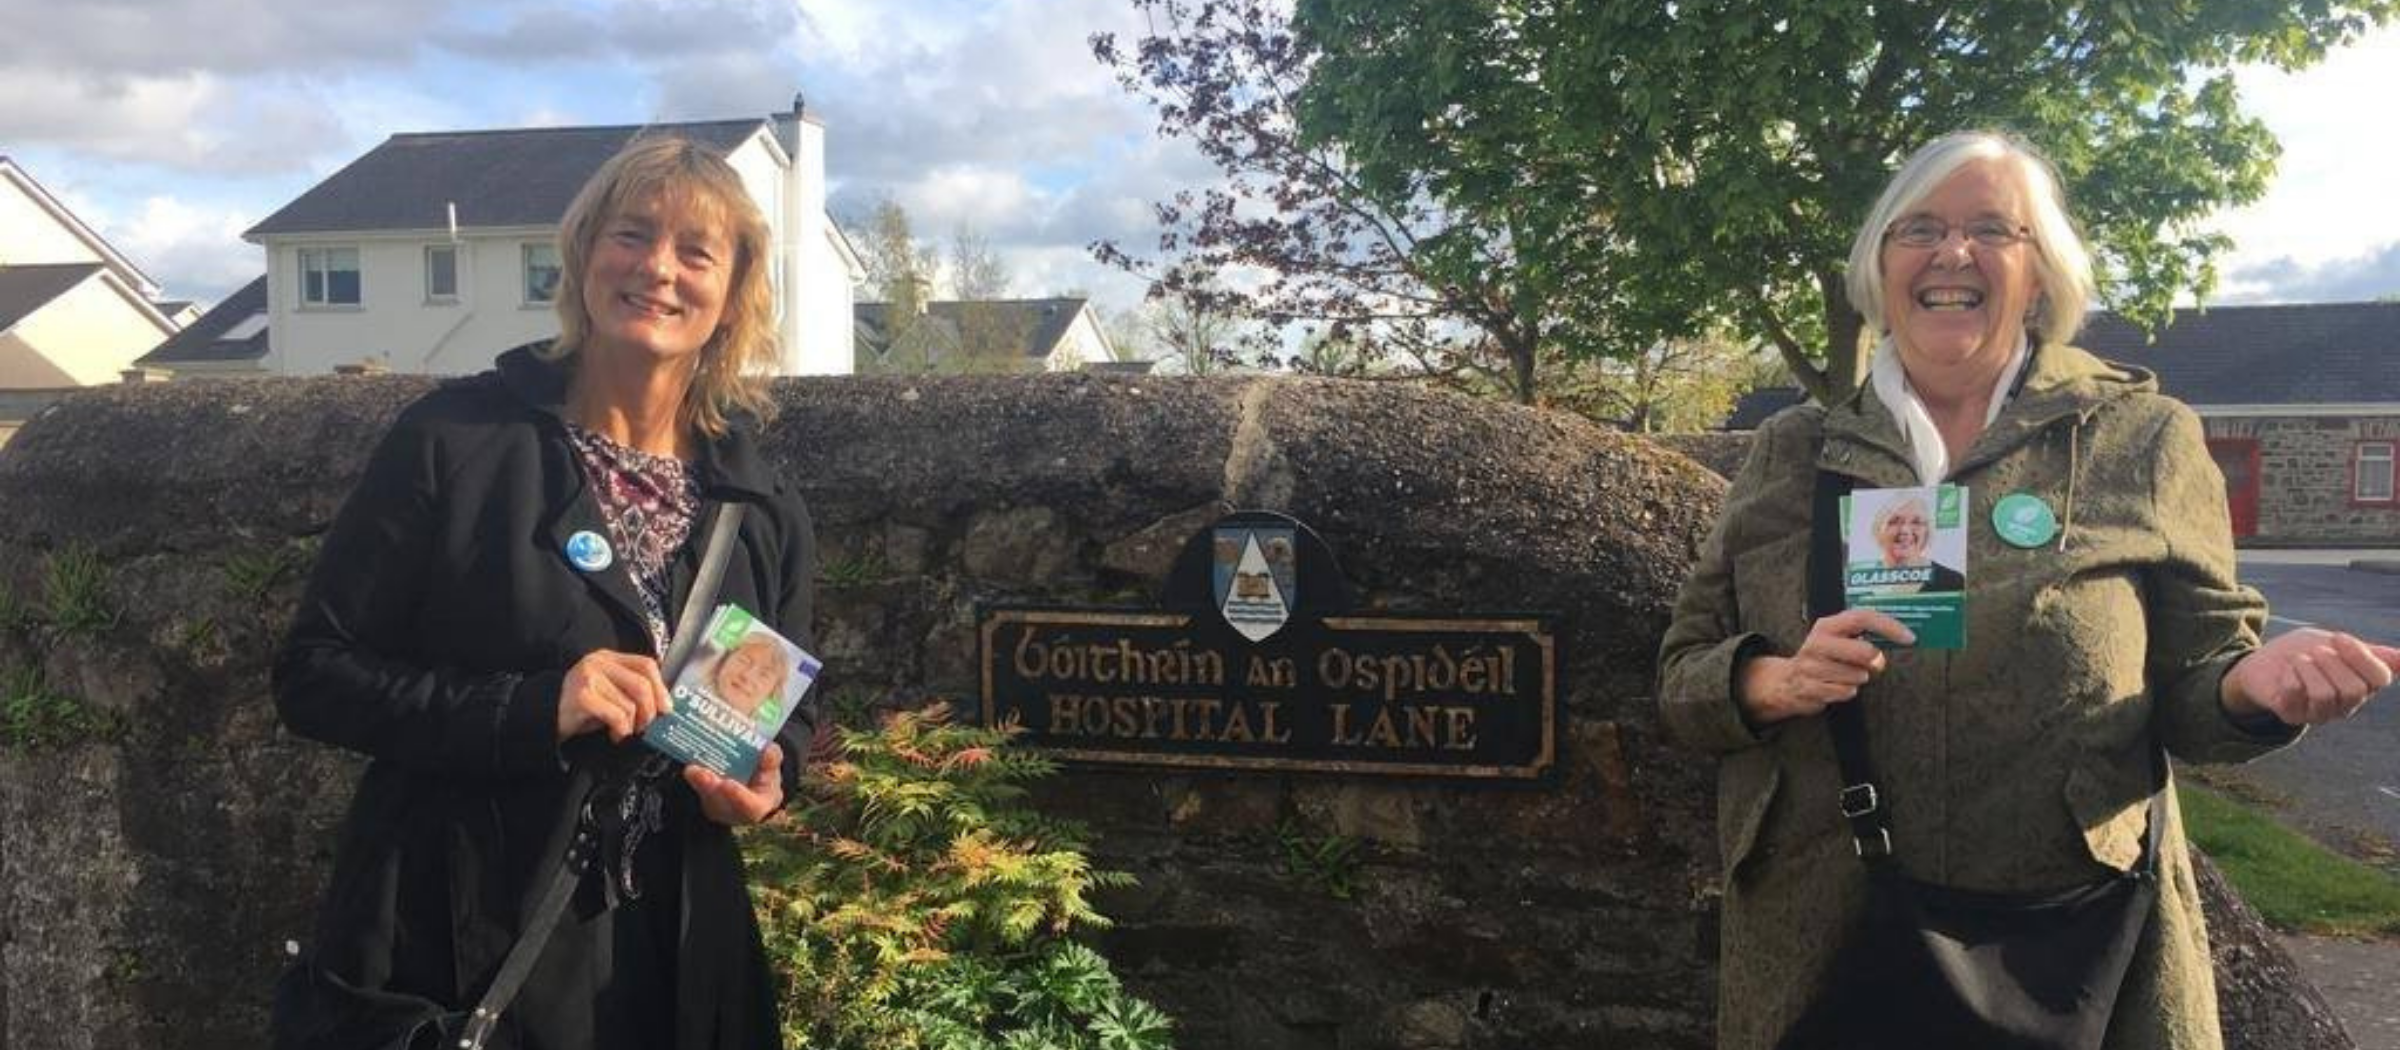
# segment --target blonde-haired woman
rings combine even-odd
[[[1892,1035],[1888,1027],[1934,1011],[1914,987],[1934,966],[1863,989],[1835,955],[1867,912],[1870,861],[1951,895],[2060,895],[2112,887],[2150,858],[2157,896],[2131,914],[2128,962],[2067,1000],[2039,1002],[2031,1012],[2098,1023],[2109,1049],[2219,1047],[2211,964],[2171,783],[2152,759],[2161,749],[2180,762],[2240,762],[2291,743],[2303,726],[2345,718],[2392,680],[2400,652],[2336,632],[2299,630],[2262,642],[2263,602],[2237,583],[2223,484],[2205,449],[2199,419],[2139,370],[2102,361],[2069,344],[2091,295],[2091,265],[2050,165],[2024,142],[2003,134],[1963,131],[1926,144],[1894,176],[1857,234],[1848,276],[1850,300],[1881,336],[1867,386],[1832,405],[1789,409],[1762,427],[1675,612],[1662,649],[1661,718],[1674,738],[1718,757],[1718,832],[1725,873],[1718,1046],[1734,1050],[1787,1046],[2050,1046],[1953,1020]],[[1967,534],[1964,649],[1913,652],[1907,627],[1873,608],[1804,615],[1820,470],[1861,490],[1963,486]],[[1877,790],[1847,789],[1827,715],[1833,707],[1858,712]],[[1877,822],[1887,835],[1872,841],[1849,818]]]
[[[386,434],[332,528],[273,677],[279,709],[292,731],[369,757],[338,847],[331,885],[295,996],[278,996],[278,1047],[411,1046],[436,1034],[426,1015],[464,1012],[487,990],[555,860],[560,827],[579,826],[599,841],[597,860],[505,1016],[495,1045],[525,1048],[771,1048],[779,1045],[768,973],[729,829],[771,816],[792,789],[814,725],[813,711],[797,711],[748,784],[670,765],[634,739],[671,704],[660,666],[715,513],[739,514],[739,529],[718,595],[807,646],[814,542],[808,514],[750,437],[770,406],[761,379],[775,361],[767,226],[722,157],[678,137],[640,137],[602,166],[572,203],[560,227],[559,339],[504,352],[494,371],[447,383],[406,409]],[[597,782],[587,804],[570,785]]]

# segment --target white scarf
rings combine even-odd
[[[1871,380],[1878,398],[1894,416],[1914,461],[1920,485],[1938,485],[1948,476],[1950,465],[1947,449],[1939,431],[1922,402],[1909,383],[1894,340],[1887,334],[1877,344],[1871,366]],[[2022,335],[2007,365],[2002,369],[1989,400],[1984,426],[1988,426],[2005,404],[2008,394],[2028,357],[2029,341]]]

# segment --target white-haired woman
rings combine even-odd
[[[278,707],[292,731],[369,758],[344,827],[312,951],[279,991],[274,1045],[291,1049],[450,1045],[456,1018],[485,994],[558,860],[558,827],[575,821],[598,840],[597,859],[503,1019],[496,1045],[526,1049],[768,1050],[780,1046],[772,986],[729,827],[765,820],[792,789],[814,721],[797,711],[747,784],[671,765],[635,739],[671,702],[658,664],[694,579],[711,513],[741,516],[719,594],[805,646],[811,617],[813,539],[808,515],[749,435],[769,406],[760,378],[775,362],[767,227],[732,168],[705,147],[674,137],[640,137],[603,165],[569,207],[560,227],[559,338],[501,354],[495,371],[445,384],[400,413],[333,525],[274,674]],[[597,782],[587,806],[574,787]]]
[[[1719,758],[1719,837],[1725,876],[1719,1046],[1776,1047],[1833,985],[1835,955],[1862,915],[1869,880],[1844,811],[1843,786],[1824,711],[1858,699],[1897,869],[1924,884],[2017,896],[2101,885],[2142,861],[2159,747],[2182,762],[2240,762],[2292,742],[2302,726],[2343,718],[2392,681],[2400,653],[2343,634],[2304,629],[2261,643],[2262,601],[2237,583],[2224,492],[2196,417],[2139,370],[2102,361],[2070,345],[2092,294],[2091,266],[2050,165],[2018,138],[1984,131],[1946,135],[1907,159],[1856,237],[1847,275],[1850,301],[1880,335],[1866,387],[1830,406],[1790,409],[1762,427],[1677,609],[1662,649],[1662,718],[1675,739]],[[1872,609],[1806,616],[1813,496],[1820,468],[1860,489],[1962,485],[1969,524],[1964,649],[1911,652],[1907,627]],[[2101,1009],[2109,1048],[2219,1047],[2210,955],[2171,788],[2162,797],[2157,899],[2141,916],[2128,972]],[[1920,1045],[1986,1045],[1976,1032],[1926,1032]]]

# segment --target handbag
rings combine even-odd
[[[543,948],[593,862],[598,837],[591,814],[592,774],[588,764],[575,765],[566,797],[577,800],[561,821],[565,846],[553,849],[559,860],[486,991],[471,1010],[463,1013],[420,996],[355,985],[300,954],[277,980],[271,1012],[276,1050],[483,1050],[497,1032],[501,1018],[540,958]],[[721,503],[714,514],[701,563],[682,609],[661,669],[670,682],[692,655],[717,592],[744,511],[740,503]]]
[[[2150,798],[2143,854],[2132,870],[2069,889],[2035,894],[1992,893],[1938,885],[1908,877],[1894,858],[1886,791],[1872,772],[1861,698],[1827,707],[1826,720],[1842,776],[1840,806],[1868,879],[1863,912],[1837,951],[1827,984],[1778,1046],[1783,1050],[1875,1050],[1936,1046],[1983,1050],[2093,1050],[2101,1045],[2139,939],[2154,909],[2165,784],[2163,758],[2154,747],[2151,754],[2158,785]],[[1846,607],[1838,576],[1843,554],[1837,525],[1840,499],[1851,486],[1847,476],[1820,470],[1814,494],[1808,601],[1811,620]]]

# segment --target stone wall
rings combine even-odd
[[[1709,1042],[1716,895],[1708,762],[1661,746],[1650,692],[1652,655],[1676,586],[1706,528],[1723,483],[1684,458],[1558,415],[1377,383],[1057,377],[938,380],[858,379],[787,382],[769,452],[812,502],[826,559],[819,641],[830,667],[821,687],[899,702],[975,696],[973,613],[980,601],[1147,604],[1181,541],[1229,508],[1281,509],[1317,527],[1371,610],[1559,612],[1565,705],[1559,776],[1543,786],[1498,787],[1292,775],[1074,770],[1043,789],[1044,804],[1094,825],[1099,859],[1142,880],[1103,903],[1119,923],[1100,943],[1137,990],[1177,1015],[1184,1047],[1705,1047]],[[100,557],[113,618],[68,631],[0,625],[0,665],[43,668],[49,690],[117,722],[98,742],[0,749],[0,1048],[255,1047],[284,942],[304,936],[355,761],[281,733],[267,699],[265,669],[313,546],[379,430],[425,380],[354,378],[152,385],[78,395],[28,428],[0,459],[0,589],[38,602],[46,568],[79,551]],[[2235,1047],[2347,1045],[2261,1005],[2313,1000],[2255,925],[2218,909]],[[1286,863],[1293,838],[1361,842],[1347,893]]]
[[[2245,543],[2281,546],[2400,546],[2400,504],[2363,505],[2352,502],[2352,465],[2356,443],[2367,440],[2400,442],[2400,416],[2382,417],[2295,417],[2207,418],[2207,437],[2255,440],[2258,444],[2260,484],[2257,533]]]

